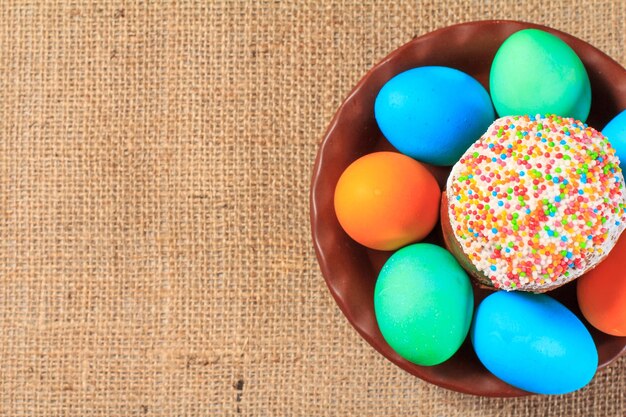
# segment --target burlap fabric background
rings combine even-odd
[[[158,4],[142,2],[16,1],[0,2],[0,416],[390,416],[409,415],[432,416],[623,416],[626,412],[626,358],[613,364],[584,389],[569,396],[514,399],[484,399],[454,393],[424,383],[388,363],[358,336],[336,307],[322,279],[310,244],[308,194],[311,169],[320,139],[337,106],[368,68],[411,37],[457,22],[505,17],[546,24],[585,39],[626,65],[626,7],[622,0],[512,3],[508,1],[416,2],[179,1]]]

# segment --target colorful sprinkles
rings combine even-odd
[[[579,276],[602,260],[612,248],[626,224],[624,179],[614,150],[604,136],[582,122],[552,115],[506,117],[496,120],[482,137],[469,148],[452,170],[447,185],[450,223],[455,236],[468,257],[479,270],[492,281],[494,287],[506,290],[534,290],[567,282]]]

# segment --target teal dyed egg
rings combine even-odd
[[[438,246],[425,243],[418,243],[400,249],[391,256],[382,268],[375,287],[374,300],[375,314],[381,332],[385,340],[401,357],[419,365],[435,365],[443,362],[452,356],[460,347],[467,335],[473,312],[473,291],[468,276],[449,252]]]
[[[571,117],[584,122],[588,116],[591,104],[591,89],[588,74],[582,62],[570,46],[556,36],[538,29],[525,29],[515,33],[505,40],[495,55],[490,72],[490,94],[497,112],[500,116],[519,115],[554,114],[565,117]]]

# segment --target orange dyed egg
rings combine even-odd
[[[624,266],[624,259],[626,255],[626,233],[621,235],[617,243],[606,259],[593,269],[578,279],[577,290],[578,304],[585,318],[595,327],[605,333],[616,336],[626,336],[626,270]]]
[[[423,239],[434,227],[438,219],[438,211],[441,192],[433,175],[420,163],[405,155],[392,152],[376,152],[364,156],[352,163],[342,174],[335,189],[334,203],[336,215],[342,227],[350,237],[361,244],[373,249],[384,250],[394,250],[413,242]]]

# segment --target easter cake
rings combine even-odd
[[[604,136],[591,127],[570,118],[537,115],[504,117],[495,121],[483,136],[469,148],[453,168],[448,179],[441,216],[445,240],[452,252],[480,284],[498,289],[544,292],[569,282],[597,265],[610,252],[626,225],[624,207],[626,196],[623,176],[614,150]]]

